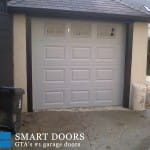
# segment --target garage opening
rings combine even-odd
[[[104,106],[122,106],[123,100],[124,73],[125,55],[125,25],[120,23],[108,22],[86,21],[76,20],[33,18],[31,19],[32,40],[32,63],[33,97],[33,109],[37,110],[53,108],[66,108],[81,107]]]

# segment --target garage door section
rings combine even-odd
[[[34,110],[53,108],[65,108],[80,107],[99,106],[103,106],[122,105],[123,82],[124,62],[124,44],[125,40],[124,33],[124,25],[115,23],[95,22],[83,21],[59,20],[41,19],[36,19],[32,18],[32,60],[33,72],[33,96]]]

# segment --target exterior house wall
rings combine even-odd
[[[15,87],[20,87],[24,89],[26,93],[23,100],[23,111],[27,111],[27,82],[26,55],[26,19],[25,15],[17,15],[15,14],[13,20],[14,18],[14,25],[13,29],[14,33],[14,83]],[[131,85],[135,83],[145,84],[146,75],[146,71],[147,53],[147,38],[148,34],[147,29],[147,23],[143,23],[135,22],[133,28],[133,38],[132,57],[131,76]],[[130,101],[131,103],[131,99],[130,97]]]
[[[135,22],[133,28],[133,37],[132,58],[131,75],[131,92],[130,101],[130,105],[131,107],[132,97],[132,85],[135,84],[145,84],[146,82],[146,74],[147,58],[147,54],[148,30],[148,24],[146,23]]]
[[[145,83],[146,75],[147,56],[147,50],[148,34],[148,24],[146,23],[134,23],[133,35],[133,39],[132,56],[132,61],[131,78],[131,83],[136,83],[143,84]]]
[[[27,80],[26,63],[26,19],[25,15],[16,15],[16,13],[13,17],[13,38],[14,60],[14,86],[18,88],[23,88],[25,90],[25,94],[23,98],[23,111],[26,112],[27,110]]]

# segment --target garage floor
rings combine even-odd
[[[50,132],[48,133],[55,132],[65,132],[63,133],[72,132],[70,133],[77,132],[84,132],[86,136],[85,141],[81,142],[81,148],[75,148],[75,150],[150,150],[150,110],[140,113],[138,113],[126,110],[113,110],[101,111],[96,110],[92,111],[85,111],[87,112],[81,111],[80,112],[74,111],[52,111],[46,112],[28,113],[24,113],[23,116],[22,127],[21,131],[24,132]],[[67,148],[60,148],[63,149]]]

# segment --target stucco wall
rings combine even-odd
[[[136,22],[135,24],[134,22],[133,33],[133,39],[132,56],[132,60],[131,77],[131,90],[130,105],[131,107],[132,95],[132,85],[136,83],[137,84],[145,84],[146,82],[146,74],[147,58],[147,50],[148,34],[148,24],[146,23],[142,23]]]
[[[27,81],[26,64],[26,20],[25,15],[14,15],[13,18],[13,31],[14,49],[14,83],[15,87],[19,88],[23,88],[25,90],[25,94],[23,98],[23,111],[27,111]]]

